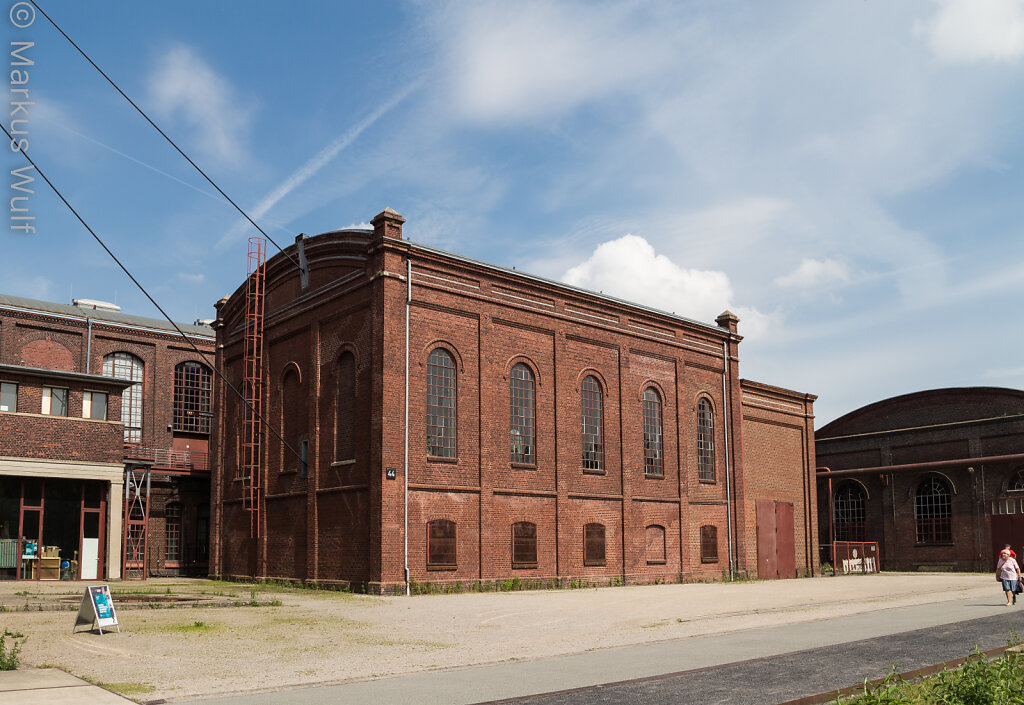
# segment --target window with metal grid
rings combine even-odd
[[[698,402],[697,413],[697,439],[698,461],[698,477],[700,481],[715,482],[714,433],[714,413],[709,400],[702,397]]]
[[[182,537],[182,518],[181,505],[177,503],[169,503],[165,509],[165,557],[167,561],[177,562],[181,561],[182,553],[181,539]]]
[[[951,493],[947,484],[940,479],[932,477],[925,480],[918,486],[915,497],[915,514],[918,543],[951,543]]]
[[[598,523],[589,523],[584,526],[584,566],[602,566],[606,565],[605,545],[605,525]]]
[[[143,392],[144,364],[140,358],[128,352],[114,352],[103,357],[103,375],[136,383],[125,389],[122,395],[122,402],[121,419],[124,425],[124,443],[142,443]]]
[[[663,476],[664,472],[662,445],[662,404],[660,396],[654,388],[648,387],[643,394],[642,410],[643,414],[644,448],[644,466],[646,475],[655,476]]]
[[[866,498],[863,489],[855,483],[847,483],[840,486],[836,491],[833,499],[834,533],[835,541],[849,541],[860,542],[865,541],[865,528],[866,524],[865,515]]]
[[[337,460],[351,460],[355,458],[354,448],[355,390],[356,386],[355,373],[355,358],[351,352],[345,351],[339,358],[337,368],[337,389],[335,423],[335,456]]]
[[[1024,491],[1024,469],[1019,469],[1016,473],[1009,486],[1010,491]]]
[[[427,522],[427,568],[434,570],[456,570],[457,564],[456,523],[449,520],[440,519]]]
[[[536,460],[535,451],[535,379],[532,370],[524,363],[517,363],[512,369],[510,375],[510,419],[511,463],[534,464]]]
[[[700,527],[700,537],[701,563],[714,563],[718,562],[718,550],[717,527],[713,525],[704,525]]]
[[[537,533],[536,524],[529,522],[517,522],[512,525],[512,568],[536,568],[538,564],[537,553]]]
[[[173,401],[173,431],[195,433],[209,433],[212,415],[211,399],[212,395],[212,371],[206,366],[196,361],[186,361],[175,366]]]
[[[585,471],[599,473],[603,471],[603,396],[600,384],[594,376],[589,375],[583,379],[581,387],[582,445],[582,466]]]
[[[430,353],[427,364],[427,456],[442,458],[456,458],[456,368],[451,354],[443,348],[436,348]]]

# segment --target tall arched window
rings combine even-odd
[[[834,535],[836,541],[853,541],[858,542],[865,541],[865,509],[866,499],[863,487],[850,481],[841,485],[836,491],[833,499],[834,517]]]
[[[443,458],[456,458],[456,368],[451,354],[443,348],[436,348],[430,353],[427,364],[427,456]]]
[[[510,420],[511,462],[515,463],[532,464],[536,463],[535,446],[535,379],[532,370],[524,363],[517,363],[512,369],[510,375]]]
[[[124,425],[124,442],[136,444],[142,442],[143,396],[144,364],[140,358],[128,352],[115,352],[104,356],[103,361],[103,375],[134,382],[133,385],[124,390],[122,397],[122,421]]]
[[[212,372],[207,366],[195,361],[185,361],[175,366],[173,401],[173,431],[199,433],[209,433],[211,420]]]
[[[281,385],[281,404],[280,427],[282,437],[291,448],[282,447],[282,461],[279,470],[284,471],[300,470],[301,460],[295,455],[302,452],[301,441],[305,434],[306,425],[307,401],[301,394],[301,384],[298,370],[293,366],[289,366],[284,375]]]
[[[660,395],[652,386],[644,390],[642,406],[643,416],[644,446],[644,459],[645,475],[660,476],[664,474],[662,439],[662,403]]]
[[[698,460],[698,477],[700,481],[715,482],[714,433],[714,413],[709,400],[702,397],[698,402],[697,411],[697,438]]]
[[[337,366],[337,388],[335,418],[335,454],[336,460],[350,460],[354,458],[355,382],[355,358],[351,352],[346,351],[339,358]]]
[[[589,375],[584,378],[581,387],[582,445],[582,466],[584,471],[597,472],[603,471],[603,405],[602,390],[599,382],[594,376]]]
[[[182,509],[180,503],[175,502],[166,504],[165,511],[165,559],[170,562],[180,562],[182,558]]]
[[[951,493],[948,485],[942,479],[931,477],[926,479],[918,486],[915,497],[915,514],[918,543],[947,543],[952,540],[951,527]]]

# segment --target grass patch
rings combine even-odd
[[[195,621],[190,625],[177,625],[173,627],[174,630],[185,633],[206,633],[211,631],[215,628],[213,625],[209,625],[202,621]]]
[[[135,682],[129,681],[116,683],[96,682],[99,686],[116,693],[127,696],[134,695],[148,694],[156,691],[156,687],[144,682]]]
[[[16,670],[20,662],[20,653],[25,637],[22,633],[9,631],[6,627],[0,635],[0,671],[5,671]]]

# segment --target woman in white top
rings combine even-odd
[[[996,567],[996,578],[1001,581],[1003,589],[1006,595],[1006,605],[1009,606],[1016,603],[1016,594],[1018,582],[1021,578],[1021,570],[1016,560],[1011,555],[1010,550],[1005,548],[1001,551],[999,560]]]

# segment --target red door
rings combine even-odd
[[[794,504],[786,502],[775,502],[776,542],[778,577],[783,578],[796,578],[795,550],[794,515]]]
[[[758,579],[778,579],[778,568],[776,544],[776,520],[775,503],[771,500],[756,500],[756,517],[758,572]]]

